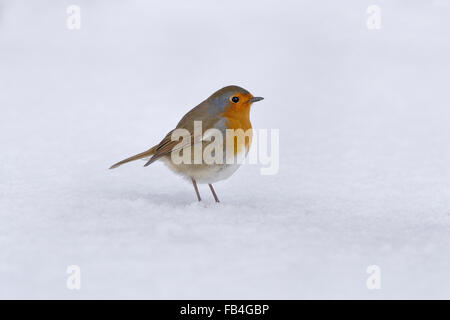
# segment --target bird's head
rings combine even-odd
[[[216,112],[227,112],[227,113],[247,111],[253,103],[264,99],[261,97],[255,97],[248,91],[238,86],[231,85],[223,88],[217,91],[206,100],[211,103]]]

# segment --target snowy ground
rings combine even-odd
[[[446,1],[320,1],[42,1],[0,1],[0,298],[392,298],[450,298],[450,100],[449,96],[450,52],[450,3]],[[197,204],[192,187],[159,163],[144,169],[141,161],[112,171],[106,169],[116,161],[152,146],[177,123],[184,113],[214,91],[228,84],[238,84],[267,99],[253,106],[252,121],[255,128],[280,128],[280,172],[274,176],[261,176],[257,165],[243,167],[230,179],[215,186],[223,203],[216,206],[206,186],[199,187],[205,203]],[[66,30],[66,6],[77,3],[82,9],[82,28],[78,31]],[[66,289],[66,267],[73,264],[81,266],[81,291]],[[382,30],[368,30],[366,8],[375,3],[382,9]],[[381,290],[366,289],[366,267],[377,264],[381,269]]]

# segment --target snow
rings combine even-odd
[[[402,298],[450,298],[450,159],[449,136],[450,7],[446,1],[288,1],[114,1],[1,1],[0,10],[0,298],[146,298],[203,299]],[[266,99],[253,106],[252,121],[255,128],[280,130],[280,169],[277,175],[261,175],[259,165],[245,165],[229,179],[214,186],[222,203],[215,204],[206,184],[199,187],[205,202],[197,203],[193,187],[158,162],[144,169],[142,161],[108,171],[112,163],[152,146],[174,127],[183,114],[216,90],[228,84],[237,84]],[[82,22],[79,32],[66,29],[66,7],[72,4],[80,5]],[[375,4],[382,8],[381,30],[367,30],[367,6]],[[381,290],[368,290],[366,267],[377,264],[381,271]],[[81,290],[69,290],[66,286],[68,265],[81,267]]]

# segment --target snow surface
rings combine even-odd
[[[448,1],[330,1],[210,1],[1,1],[0,11],[0,298],[226,298],[450,298],[450,100],[449,96],[450,52],[450,5]],[[205,202],[197,204],[192,186],[158,162],[145,169],[140,161],[112,171],[107,169],[114,162],[152,146],[177,123],[183,114],[217,89],[235,83],[266,99],[251,110],[254,128],[280,128],[280,170],[277,176],[261,176],[257,165],[246,165],[228,180],[214,185],[222,203],[216,205],[206,185],[199,186]],[[382,9],[382,28],[378,32],[366,29],[366,8],[375,3]],[[82,16],[82,30],[70,32],[66,27],[66,7],[78,3]],[[66,267],[73,264],[81,266],[81,290],[66,289]],[[381,269],[381,290],[367,290],[367,266],[378,265]]]

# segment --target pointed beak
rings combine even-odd
[[[250,99],[249,102],[253,103],[256,102],[260,101],[264,99],[263,97],[254,97]]]

